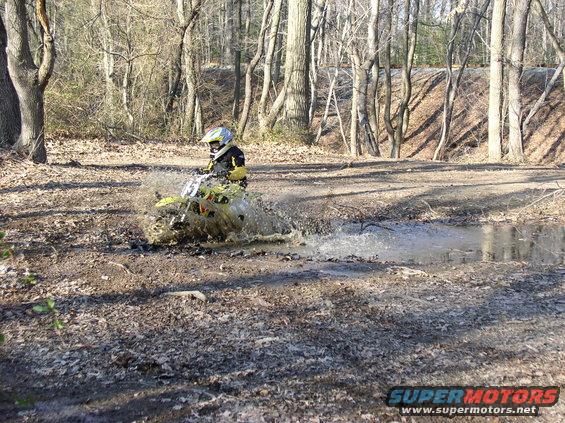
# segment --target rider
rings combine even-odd
[[[201,170],[204,173],[211,173],[218,176],[225,177],[230,181],[238,184],[243,187],[247,187],[247,170],[245,166],[245,157],[243,151],[236,146],[233,140],[233,135],[226,127],[218,127],[207,132],[201,141],[208,143],[210,148],[210,161],[207,167]]]

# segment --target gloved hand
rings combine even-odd
[[[213,175],[214,177],[221,178],[227,178],[227,177],[229,173],[228,171],[220,171],[218,172],[214,172]]]

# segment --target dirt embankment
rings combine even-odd
[[[451,133],[451,141],[448,147],[447,158],[456,161],[485,161],[487,156],[488,118],[488,68],[473,68],[466,70],[455,102]],[[413,71],[413,96],[410,104],[411,114],[406,140],[401,151],[401,156],[406,158],[431,159],[439,141],[441,129],[445,88],[445,70],[436,68],[422,68]],[[560,81],[546,100],[544,105],[532,120],[525,138],[525,153],[529,163],[562,163],[565,159],[565,100]],[[523,101],[526,113],[543,91],[554,70],[545,68],[526,69],[522,80],[523,94]],[[337,91],[341,111],[347,124],[350,118],[351,77],[345,75],[339,79]],[[337,118],[333,117],[330,121],[331,127],[322,143],[343,150],[343,143],[340,137]],[[396,109],[396,102],[400,96],[400,75],[398,70],[393,70],[393,115]],[[384,155],[388,155],[389,149],[382,113],[380,119],[380,148]],[[325,102],[327,81],[322,76],[320,89],[321,103]]]
[[[6,338],[0,349],[0,421],[92,422],[139,421],[164,422],[399,421],[398,411],[384,406],[383,396],[392,385],[563,385],[563,267],[517,261],[431,264],[350,259],[331,260],[242,251],[224,253],[191,245],[147,250],[131,242],[140,238],[135,206],[141,183],[154,174],[180,176],[192,167],[204,163],[207,152],[202,148],[168,144],[115,143],[93,140],[53,140],[49,145],[52,163],[47,166],[4,160],[0,168],[0,225],[16,252],[14,259],[0,263],[0,331]],[[563,222],[564,171],[556,167],[433,163],[414,160],[396,161],[361,159],[349,164],[345,156],[324,153],[320,148],[246,147],[251,170],[250,189],[261,192],[294,215],[319,221],[402,220],[471,222],[483,220]],[[52,314],[32,311],[47,298],[53,298],[64,328],[54,332]],[[540,421],[559,422],[563,402],[542,411]],[[165,296],[168,291],[200,291],[203,296]],[[26,282],[26,270],[37,274],[35,283]],[[521,421],[502,417],[500,422]]]

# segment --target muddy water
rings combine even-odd
[[[557,225],[524,225],[494,224],[454,226],[434,223],[364,222],[355,224],[334,224],[335,228],[330,234],[299,237],[293,241],[280,244],[257,243],[246,246],[244,250],[277,252],[321,259],[345,259],[352,256],[368,259],[375,258],[381,261],[428,264],[441,263],[461,263],[479,261],[503,262],[510,261],[519,261],[543,264],[565,264],[565,227]]]

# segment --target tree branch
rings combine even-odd
[[[547,84],[543,92],[531,108],[527,116],[522,123],[521,127],[522,129],[522,133],[525,134],[528,125],[533,117],[540,109],[556,83],[560,74],[562,74],[565,68],[565,52],[561,46],[553,30],[553,28],[540,0],[534,0],[534,4],[541,17],[553,46],[557,53],[560,59],[560,63],[549,82]]]
[[[51,33],[49,21],[46,11],[46,0],[36,0],[36,12],[37,18],[41,26],[43,35],[43,56],[38,72],[37,79],[39,86],[43,89],[47,86],[49,79],[52,74],[56,56],[54,38]]]

